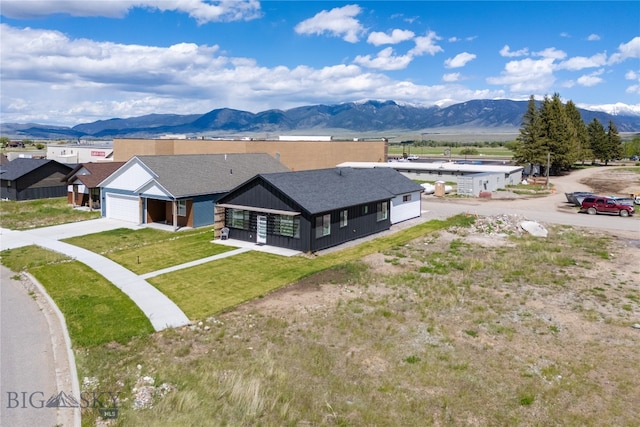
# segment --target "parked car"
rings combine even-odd
[[[613,197],[595,196],[587,196],[582,202],[580,212],[585,212],[592,215],[602,213],[619,215],[623,217],[629,216],[635,213],[634,207],[630,204],[622,202]]]

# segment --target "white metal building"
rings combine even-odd
[[[48,144],[46,156],[48,160],[54,160],[60,163],[73,164],[97,162],[113,161],[113,147],[112,143],[101,143],[99,144]]]

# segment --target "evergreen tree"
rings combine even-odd
[[[559,94],[555,93],[551,99],[546,96],[541,106],[540,117],[541,127],[547,151],[550,155],[550,168],[549,175],[559,175],[561,171],[570,169],[577,159],[577,153],[573,127],[566,113],[565,108],[561,101]]]
[[[575,142],[576,160],[583,163],[587,160],[592,160],[593,158],[589,143],[589,137],[587,127],[583,120],[579,111],[575,104],[570,99],[565,106],[565,110],[568,118],[572,125],[575,139],[574,144]]]
[[[595,164],[595,160],[598,159],[606,162],[608,157],[607,154],[607,136],[604,128],[597,118],[594,118],[592,122],[588,125],[589,143],[592,152],[593,158],[592,160]]]
[[[522,124],[520,129],[520,133],[513,148],[514,152],[514,160],[519,164],[544,164],[546,161],[546,151],[540,127],[540,117],[533,94],[529,100],[527,110],[524,115]]]
[[[606,144],[608,151],[608,158],[605,162],[605,164],[610,160],[619,159],[623,157],[623,148],[621,139],[618,133],[617,128],[614,123],[610,119],[608,126],[606,138],[607,143]]]

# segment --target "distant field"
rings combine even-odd
[[[455,147],[451,148],[442,146],[443,147],[419,147],[411,146],[389,145],[389,156],[402,156],[404,151],[408,154],[422,156],[436,157],[440,156],[444,158],[449,157],[445,154],[445,150],[450,150],[451,154],[451,157],[465,157],[460,151],[468,147]],[[492,157],[505,157],[512,158],[513,152],[504,147],[475,147],[479,155],[473,156],[465,156],[469,158]]]

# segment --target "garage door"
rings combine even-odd
[[[139,207],[139,199],[135,196],[127,196],[107,193],[106,198],[106,217],[109,218],[122,220],[130,222],[138,223],[140,222]]]

